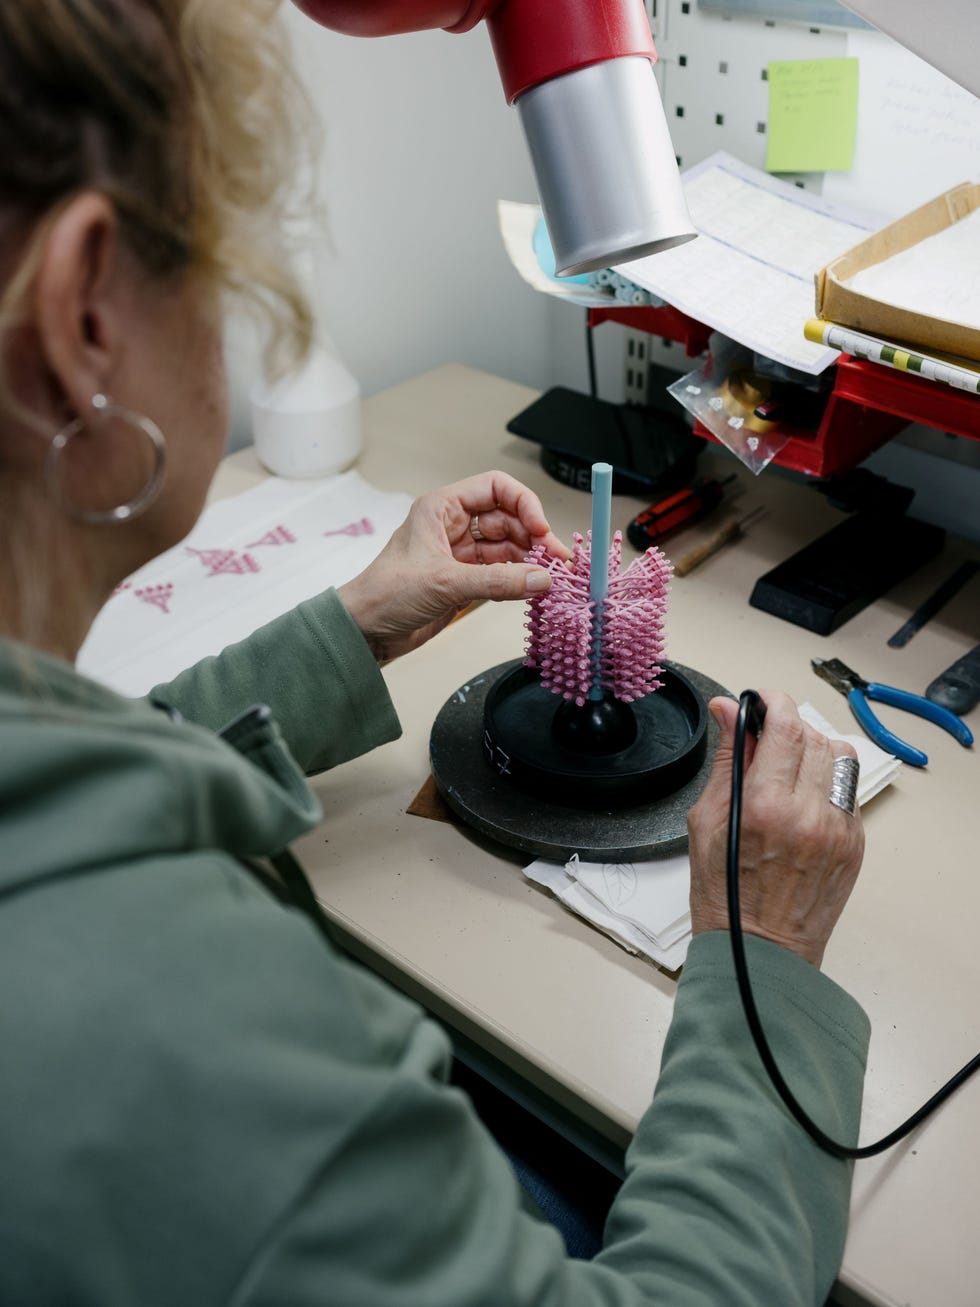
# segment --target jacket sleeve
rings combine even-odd
[[[727,933],[696,938],[682,979],[653,1105],[642,1120],[628,1156],[628,1174],[608,1220],[604,1250],[592,1263],[567,1259],[559,1233],[522,1209],[516,1182],[506,1161],[461,1094],[442,1083],[447,1052],[438,1030],[421,1016],[387,1075],[383,1093],[351,1089],[364,1110],[342,1147],[318,1170],[255,1258],[232,1300],[236,1307],[312,1307],[340,1301],[347,1307],[757,1307],[822,1307],[843,1257],[852,1167],[820,1152],[776,1099],[749,1038],[734,981]],[[856,1137],[869,1023],[852,999],[808,964],[774,945],[751,937],[746,943],[761,1015],[780,1065],[806,1105],[827,1130],[846,1141]]]
[[[216,732],[250,706],[259,703],[269,705],[295,760],[307,775],[317,774],[396,738],[402,733],[383,678],[369,647],[335,591],[331,588],[257,630],[248,638],[189,668],[168,684],[155,687],[148,696],[152,703],[176,709],[187,719]]]

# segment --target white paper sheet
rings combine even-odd
[[[80,671],[124,695],[140,695],[205,657],[216,654],[304,600],[354,577],[376,556],[408,512],[410,496],[378,491],[353,471],[321,481],[293,481],[271,478],[252,490],[208,507],[187,539],[140,570],[120,586],[97,619],[78,657]]]
[[[498,200],[498,224],[505,247],[512,263],[523,279],[536,290],[583,307],[616,307],[609,296],[580,283],[564,283],[546,274],[540,266],[534,250],[534,234],[543,212],[538,205]]]
[[[616,268],[620,272],[684,312],[745,346],[778,362],[817,375],[836,360],[838,352],[804,340],[803,323],[815,313],[814,273],[831,259],[855,245],[880,225],[876,218],[828,202],[719,152],[682,174],[685,197],[700,238],[685,245]]]
[[[980,329],[980,208],[957,223],[880,263],[861,270],[844,283],[855,291],[886,303],[918,313]]]
[[[891,220],[903,215],[963,181],[980,180],[980,99],[881,33],[854,31],[847,35],[847,55],[859,58],[858,123],[853,164],[850,173],[826,173],[822,193],[828,200],[877,209]],[[964,0],[975,7],[977,38],[963,49],[977,68],[977,42],[980,38],[980,3],[976,0]],[[934,26],[954,39],[955,26],[938,17]],[[930,23],[920,22],[919,30],[924,34]],[[897,0],[885,0],[891,7]]]

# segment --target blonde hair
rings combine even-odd
[[[0,297],[0,340],[23,313],[46,220],[84,189],[100,191],[113,201],[129,246],[149,271],[162,277],[191,270],[221,290],[235,291],[261,307],[272,327],[268,357],[274,369],[304,357],[312,338],[312,314],[283,254],[282,234],[299,177],[311,177],[299,161],[312,118],[290,69],[284,35],[276,17],[279,0],[2,0],[0,7],[0,217],[9,229],[26,233],[16,271]]]
[[[218,292],[235,291],[261,310],[269,327],[266,365],[273,374],[301,360],[313,340],[311,311],[290,269],[283,234],[292,206],[308,200],[297,188],[296,178],[312,186],[313,172],[302,153],[311,142],[313,116],[292,72],[286,38],[277,17],[278,0],[0,0],[0,418],[36,426],[36,417],[18,399],[6,344],[26,318],[48,228],[67,204],[83,191],[99,191],[112,200],[126,244],[151,275],[163,278],[192,274]],[[10,475],[17,455],[0,444],[0,554],[14,634],[31,644],[44,644],[53,619],[47,579],[56,573],[59,541],[46,514],[46,489],[41,481]]]

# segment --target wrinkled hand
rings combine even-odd
[[[758,741],[748,735],[743,789],[740,866],[741,915],[743,931],[775,941],[819,968],[827,942],[854,885],[863,858],[864,836],[859,810],[852,817],[829,802],[834,757],[856,756],[851,745],[828,739],[802,722],[791,698],[778,691],[764,691],[767,714]],[[739,706],[734,701],[720,698],[709,705],[722,735],[709,783],[688,817],[691,865],[692,933],[729,928],[726,895],[726,849],[735,722]]]
[[[550,553],[565,560],[570,551],[551,531],[538,497],[514,478],[500,472],[489,472],[422,495],[412,506],[408,516],[372,565],[337,591],[380,662],[388,661],[421,645],[449,623],[458,612],[475,600],[524,599],[551,586],[549,572],[522,562],[533,545],[542,542]],[[482,539],[475,539],[470,527],[477,514]]]

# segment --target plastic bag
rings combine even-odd
[[[752,472],[758,475],[784,446],[791,435],[778,422],[759,417],[755,410],[771,396],[772,382],[755,370],[752,351],[716,332],[710,339],[710,351],[702,365],[667,388],[670,394],[691,413]]]

